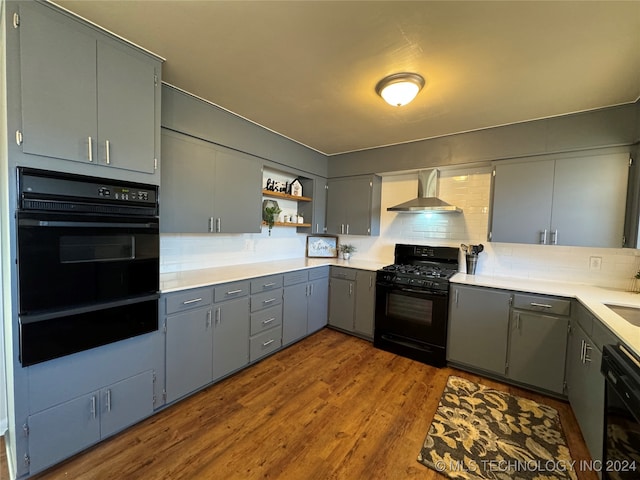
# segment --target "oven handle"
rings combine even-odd
[[[376,281],[376,287],[381,291],[390,292],[394,290],[399,291],[410,293],[415,293],[427,296],[431,296],[444,297],[448,295],[448,291],[438,292],[440,291],[418,290],[409,288],[401,287],[393,284]]]
[[[151,229],[158,228],[158,223],[127,223],[97,222],[76,222],[54,221],[50,221],[27,219],[20,219],[18,223],[19,226],[50,227],[69,227],[74,228],[78,227],[83,228],[136,228]]]

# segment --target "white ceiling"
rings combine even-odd
[[[640,1],[317,1],[57,0],[58,4],[165,58],[163,80],[323,153],[329,155],[633,102],[640,98]],[[413,103],[404,107],[391,107],[375,94],[374,87],[383,76],[402,71],[416,72],[426,77],[426,86]]]

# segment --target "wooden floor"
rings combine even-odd
[[[477,381],[479,377],[448,368],[437,369],[373,348],[371,343],[325,328],[299,343],[173,406],[34,478],[43,479],[244,479],[394,479],[416,479],[433,480],[446,478],[418,463],[416,459],[449,374],[455,374]],[[579,461],[589,458],[571,410],[566,403],[482,378],[484,384],[549,404],[558,409],[573,459]],[[578,480],[595,480],[595,474],[578,472]],[[6,465],[0,457],[0,478],[6,478]]]

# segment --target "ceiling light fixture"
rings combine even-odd
[[[425,80],[421,75],[413,73],[397,73],[388,76],[379,81],[376,87],[376,92],[388,103],[393,106],[402,106],[411,102],[422,88],[425,84]]]

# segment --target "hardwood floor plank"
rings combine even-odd
[[[448,377],[453,374],[550,405],[558,410],[573,458],[578,460],[590,458],[568,403],[450,368],[437,369],[375,348],[369,342],[328,329],[324,330],[188,398],[34,478],[43,479],[73,478],[79,480],[126,479],[293,479],[402,479],[441,480],[445,477],[419,464],[417,457]],[[578,480],[596,480],[595,473],[578,472]]]

